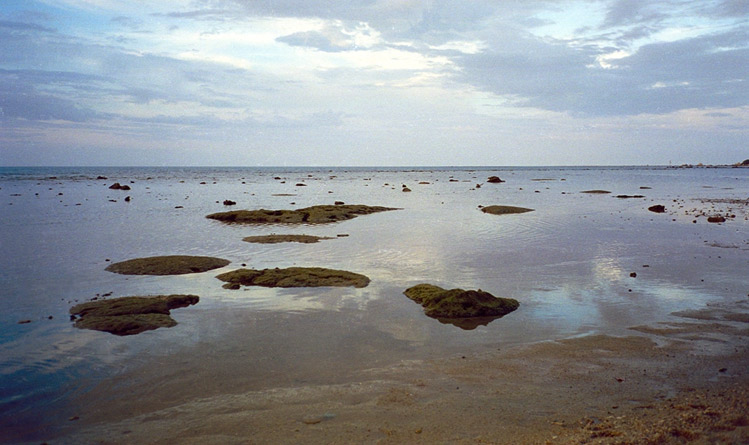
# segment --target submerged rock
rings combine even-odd
[[[283,288],[298,287],[352,287],[363,288],[369,284],[370,279],[366,276],[346,271],[313,267],[292,267],[283,269],[276,268],[259,270],[249,269],[240,269],[218,275],[218,279],[227,282],[224,288],[232,288],[237,284],[248,286],[279,287]]]
[[[137,334],[149,330],[174,326],[178,323],[170,316],[170,310],[195,304],[199,301],[199,297],[195,295],[163,295],[161,296],[137,296],[95,301],[79,304],[70,309],[71,318],[75,321],[74,326],[81,329],[88,329],[106,332],[121,336]]]
[[[524,213],[533,211],[534,209],[525,208],[512,206],[496,205],[488,206],[480,208],[482,212],[495,215],[516,214]]]
[[[252,243],[269,244],[292,242],[308,244],[319,242],[321,240],[335,239],[330,237],[321,237],[309,235],[299,235],[289,234],[285,235],[281,234],[270,234],[272,235],[251,236],[243,238],[243,241]]]
[[[496,297],[487,292],[480,290],[471,290],[455,289],[447,290],[431,284],[420,284],[407,289],[404,293],[407,297],[423,306],[426,315],[435,318],[452,319],[478,317],[501,317],[515,310],[519,307],[518,301],[514,299]]]
[[[490,176],[487,180],[488,183],[502,183],[506,181],[502,180],[497,176]]]
[[[648,210],[655,213],[665,213],[665,206],[663,205],[654,205],[650,207],[649,206]]]
[[[227,265],[231,262],[225,259],[203,256],[195,256],[174,255],[170,256],[159,256],[133,259],[121,262],[110,264],[105,270],[116,273],[131,275],[176,275],[203,272],[219,268]]]
[[[291,224],[299,224],[303,223],[314,224],[328,223],[346,220],[362,215],[399,209],[393,208],[376,206],[356,205],[318,205],[295,210],[268,210],[264,209],[254,210],[240,210],[210,214],[207,218],[229,223],[260,224],[272,223]]]

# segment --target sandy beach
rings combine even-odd
[[[596,335],[511,348],[479,354],[454,356],[433,360],[404,361],[392,367],[364,370],[359,381],[345,384],[291,387],[202,399],[86,430],[69,438],[70,443],[217,443],[240,444],[283,443],[425,443],[559,444],[578,443],[603,444],[746,443],[749,439],[749,388],[747,347],[749,300],[727,307],[712,307],[686,314],[682,323],[638,327],[634,330],[653,334],[622,337]]]

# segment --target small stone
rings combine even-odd
[[[635,272],[631,272],[629,276],[633,278],[637,277],[637,273]]]

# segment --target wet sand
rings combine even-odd
[[[747,350],[749,299],[729,306],[711,307],[683,314],[683,323],[633,327],[631,336],[620,337],[595,335],[507,348],[500,350],[428,360],[403,361],[394,366],[364,370],[353,383],[297,386],[206,398],[155,411],[115,423],[100,423],[68,438],[71,442],[104,443],[393,443],[603,443],[746,443],[749,439],[749,356]]]

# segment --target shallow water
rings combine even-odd
[[[6,442],[48,440],[91,422],[113,420],[202,397],[260,389],[366,379],[366,370],[399,362],[593,333],[628,334],[631,326],[668,320],[672,311],[746,299],[749,258],[749,224],[745,207],[732,209],[737,216],[720,225],[686,213],[693,208],[727,207],[699,199],[749,199],[749,169],[582,168],[382,169],[100,168],[0,169],[0,296],[4,310],[0,312],[0,424]],[[169,293],[192,293],[201,296],[200,304],[171,312],[179,326],[126,337],[74,329],[66,312],[74,303],[111,292],[112,297]],[[521,301],[519,310],[469,331],[424,316],[421,308],[402,295],[403,290],[422,281],[446,287],[478,288]],[[227,225],[205,218],[206,214],[225,210],[224,199],[236,200],[238,208],[295,208],[338,201],[401,208],[334,224],[296,227]],[[262,289],[224,290],[215,275],[244,265],[255,268],[317,266],[349,270],[370,276],[372,284],[362,289]],[[166,254],[209,255],[233,261],[228,267],[206,273],[167,277],[125,276],[104,271],[112,261]],[[242,237],[271,233],[297,233],[337,237],[314,244],[249,244]],[[499,216],[483,214],[477,206],[495,204],[535,208],[533,213]],[[660,203],[676,213],[654,214],[646,209]],[[107,189],[114,181],[132,186],[130,192]],[[616,199],[616,194],[644,194],[644,199]],[[610,189],[611,195],[582,194],[589,189]],[[490,175],[501,176],[505,184],[484,183]],[[413,192],[400,191],[405,183]]]

